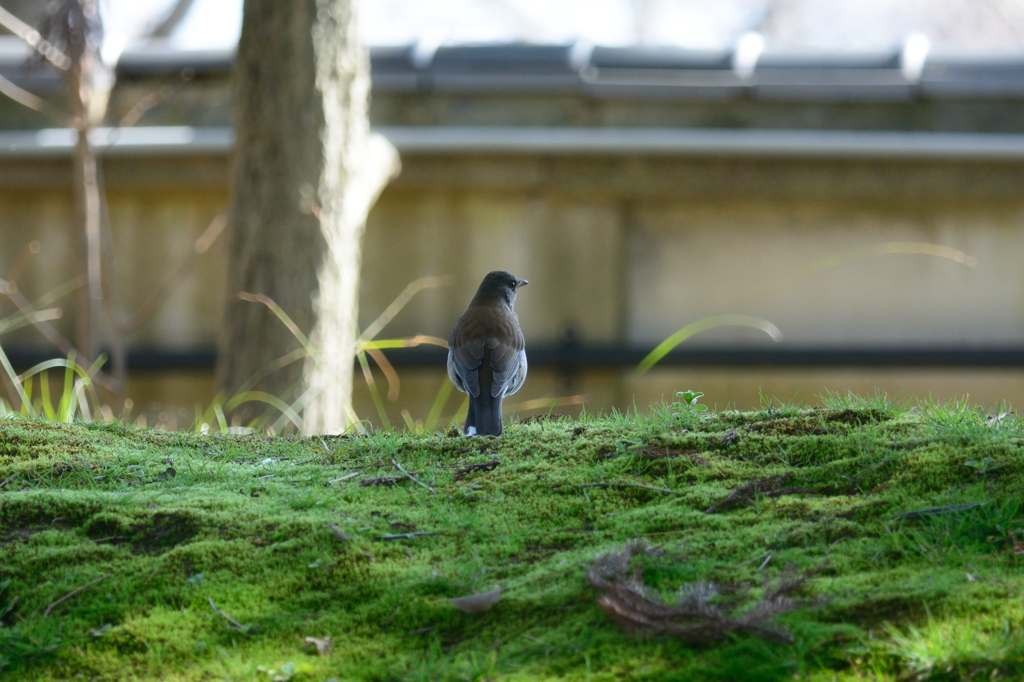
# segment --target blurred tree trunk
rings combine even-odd
[[[232,194],[229,294],[218,354],[218,384],[228,397],[243,388],[264,391],[293,404],[302,415],[305,433],[339,432],[349,424],[362,236],[368,211],[388,180],[398,172],[398,155],[385,139],[370,134],[368,116],[370,82],[368,53],[357,43],[356,0],[245,0],[243,26],[234,66],[236,147]],[[266,305],[238,298],[243,293],[268,297],[291,318],[315,349],[308,358],[265,373],[301,348],[300,340]],[[253,411],[236,413],[245,421]]]

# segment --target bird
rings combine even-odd
[[[518,279],[506,271],[492,271],[485,276],[467,309],[458,319],[450,335],[447,366],[450,379],[458,389],[469,396],[469,407],[463,433],[467,436],[501,436],[503,429],[501,408],[503,398],[518,391],[524,383],[527,373],[527,362],[524,337],[514,310],[514,305],[518,289],[528,284],[528,280]]]

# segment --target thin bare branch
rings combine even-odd
[[[111,355],[112,373],[118,388],[116,395],[119,404],[125,400],[128,373],[123,310],[120,299],[110,215],[106,199],[105,180],[102,166],[97,164],[96,188],[100,202],[100,227],[103,288],[103,312],[107,323]],[[120,404],[116,411],[122,410]]]
[[[595,483],[591,484],[584,484],[580,487],[612,488],[616,487],[635,488],[654,491],[669,494],[682,494],[681,491],[676,491],[668,489],[638,484],[624,483]]]
[[[15,262],[9,270],[7,274],[7,281],[10,283],[16,283],[27,267],[32,258],[41,251],[41,243],[37,240],[31,240],[25,247]]]
[[[437,494],[436,490],[429,486],[421,482],[413,476],[399,464],[396,460],[392,460],[393,465],[408,478],[421,487],[435,494]]]
[[[705,513],[712,514],[723,508],[750,502],[760,496],[773,498],[785,495],[798,494],[811,494],[815,491],[802,487],[785,485],[792,477],[791,472],[755,479],[746,484],[732,490],[726,498],[708,508]]]
[[[120,120],[112,130],[108,147],[113,145],[117,138],[117,133],[120,129],[134,126],[147,112],[157,105],[169,99],[181,90],[185,83],[191,81],[194,76],[194,69],[186,68],[178,75],[179,81],[167,84],[141,98]]]
[[[64,602],[74,597],[88,588],[110,577],[109,575],[103,575],[90,582],[68,593],[59,599],[48,605],[44,612],[42,617],[48,617],[54,608]]]
[[[177,0],[174,5],[164,18],[149,32],[149,37],[160,38],[165,38],[170,36],[178,26],[187,14],[193,4],[194,0]]]
[[[20,38],[54,66],[64,72],[71,67],[71,59],[55,46],[44,39],[38,31],[16,17],[0,5],[0,25],[7,29]]]
[[[240,623],[229,615],[216,607],[211,597],[208,597],[208,602],[214,612],[226,619],[229,623],[231,628],[237,631],[241,632],[245,631],[245,626]]]
[[[227,224],[227,210],[222,210],[211,222],[195,242],[191,251],[186,255],[175,269],[143,303],[132,317],[124,326],[125,335],[129,335],[140,328],[151,316],[157,312],[175,290],[191,273],[201,255],[205,254],[223,231]]]
[[[746,632],[782,642],[793,642],[792,635],[771,620],[802,606],[789,598],[815,571],[783,576],[775,587],[765,581],[765,595],[747,609],[740,611],[735,605],[717,600],[727,588],[708,581],[696,581],[680,587],[678,600],[675,604],[664,603],[644,581],[642,569],[631,570],[632,557],[644,554],[659,556],[658,551],[640,540],[627,542],[622,552],[612,552],[598,557],[587,575],[588,582],[600,592],[597,605],[628,631],[640,634],[669,634],[697,644],[708,644],[735,634]]]
[[[47,101],[20,87],[5,77],[0,76],[0,93],[25,107],[41,113],[56,123],[62,126],[76,127],[76,120],[51,105]]]
[[[344,481],[353,478],[357,476],[362,472],[357,471],[345,475],[341,477],[333,479],[328,480],[325,485],[329,485],[335,483]]]
[[[483,463],[470,464],[457,469],[454,474],[454,480],[458,481],[468,476],[473,473],[480,472],[489,472],[500,466],[500,461],[496,459],[492,459],[487,462]]]

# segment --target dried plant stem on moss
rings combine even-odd
[[[265,377],[256,388],[289,401],[301,396],[304,432],[335,433],[349,425],[362,235],[367,214],[382,189],[400,168],[396,151],[384,138],[370,133],[368,120],[369,68],[367,51],[358,44],[355,0],[300,0],[283,4],[276,0],[247,0],[234,72],[236,149],[232,196],[229,287],[225,322],[220,340],[218,384],[230,396],[261,368],[294,350],[298,343],[266,307],[237,300],[241,290],[273,299],[311,340],[318,351],[302,365],[291,365]]]
[[[63,603],[71,599],[90,587],[110,577],[109,575],[103,575],[78,588],[75,589],[48,605],[43,614],[44,618],[49,616],[53,609]]]
[[[747,632],[777,641],[792,642],[794,638],[783,628],[769,620],[794,610],[801,605],[788,597],[804,583],[807,574],[786,580],[773,587],[766,586],[765,593],[755,604],[738,614],[733,614],[723,607],[711,602],[723,593],[714,582],[699,581],[685,585],[679,590],[680,600],[675,604],[666,604],[645,584],[641,570],[630,571],[631,559],[640,554],[657,554],[655,550],[642,541],[633,540],[627,543],[620,553],[613,552],[600,556],[588,573],[588,582],[600,591],[596,604],[630,632],[653,635],[668,634],[698,644],[707,644],[724,638],[731,633]]]
[[[724,508],[750,502],[760,496],[773,498],[785,495],[800,494],[810,494],[815,491],[803,487],[783,485],[792,478],[792,473],[788,473],[758,478],[732,490],[726,498],[708,508],[705,513],[712,514]]]

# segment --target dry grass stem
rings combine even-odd
[[[600,591],[596,604],[628,631],[638,634],[675,636],[695,644],[708,644],[734,633],[749,633],[780,642],[792,642],[793,638],[783,627],[769,621],[775,617],[795,610],[800,604],[790,599],[790,595],[802,586],[809,573],[785,579],[773,588],[765,584],[765,594],[752,606],[736,614],[729,604],[712,603],[723,594],[721,588],[713,582],[697,581],[680,587],[678,603],[666,605],[644,581],[641,568],[630,572],[632,557],[643,554],[654,555],[661,554],[642,541],[634,540],[627,543],[621,553],[612,552],[599,557],[587,575],[588,582]]]
[[[621,487],[628,488],[635,488],[670,494],[681,494],[681,491],[674,491],[669,489],[639,484],[625,483],[595,483],[591,484],[582,484],[582,487],[613,488]]]
[[[809,494],[815,491],[802,487],[785,485],[792,477],[792,473],[787,473],[759,478],[732,490],[725,499],[708,508],[704,513],[711,514],[728,507],[749,502],[760,496],[772,498],[792,494]]]
[[[500,465],[500,461],[496,459],[492,459],[487,462],[466,465],[456,470],[454,474],[454,480],[459,481],[473,473],[480,472],[490,472]]]
[[[62,603],[71,599],[88,588],[110,577],[109,575],[103,575],[90,582],[68,593],[59,599],[49,604],[43,614],[43,618],[48,617],[54,608]]]
[[[417,479],[411,474],[402,467],[396,460],[392,460],[393,465],[400,471],[408,478],[421,487],[435,494],[437,494],[436,490],[429,486],[421,482]]]
[[[229,622],[229,627],[237,631],[242,632],[245,630],[245,626],[223,611],[217,608],[213,602],[212,598],[208,597],[208,602],[214,612],[221,616]]]

